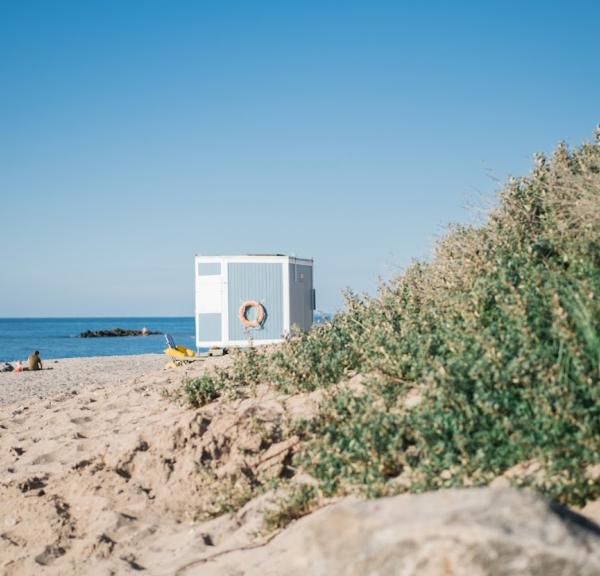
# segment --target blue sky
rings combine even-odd
[[[426,257],[448,222],[471,222],[479,212],[468,206],[486,207],[505,176],[526,174],[534,151],[550,151],[561,138],[573,145],[590,138],[600,118],[600,51],[597,40],[600,5],[595,2],[127,2],[0,2],[0,316],[153,315],[191,315],[193,310],[193,254],[279,252],[315,258],[318,306],[329,312],[340,305],[342,288],[373,292],[379,277],[388,277],[416,258]]]

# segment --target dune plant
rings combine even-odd
[[[266,364],[265,355],[252,345],[245,349],[232,351],[233,360],[229,368],[217,368],[196,378],[185,380],[180,391],[176,396],[185,400],[193,407],[200,407],[216,400],[221,397],[232,399],[247,395],[259,382],[265,369]]]
[[[599,481],[590,476],[591,466],[600,462],[600,129],[595,141],[570,150],[562,143],[550,159],[538,154],[530,176],[510,179],[500,194],[498,203],[482,226],[453,226],[438,244],[431,261],[414,263],[400,276],[381,286],[377,298],[347,294],[345,310],[306,334],[294,334],[267,359],[246,368],[250,352],[242,353],[227,374],[240,382],[265,381],[288,393],[330,388],[350,375],[360,372],[368,377],[364,390],[331,393],[315,418],[297,430],[303,440],[297,461],[320,482],[323,493],[334,494],[357,489],[373,495],[389,492],[394,477],[409,479],[397,485],[414,490],[485,483],[519,463],[535,460],[542,470],[534,479],[521,479],[562,502],[579,503],[600,495]],[[407,408],[406,396],[418,388],[421,402]]]
[[[197,378],[184,380],[182,387],[181,394],[192,407],[200,407],[210,403],[220,397],[222,387],[214,374],[208,375],[203,375]]]

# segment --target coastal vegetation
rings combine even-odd
[[[550,158],[538,154],[530,176],[509,179],[482,226],[453,226],[438,244],[430,261],[415,262],[398,277],[381,285],[376,298],[347,292],[345,309],[309,332],[292,334],[282,346],[265,354],[254,348],[236,352],[232,365],[185,383],[181,394],[196,408],[222,397],[234,398],[250,394],[259,383],[267,383],[285,395],[321,392],[316,415],[294,424],[287,433],[299,438],[292,467],[313,479],[310,488],[293,489],[291,500],[270,521],[277,526],[311,509],[313,499],[353,493],[375,496],[448,487],[485,485],[502,475],[515,485],[529,486],[562,503],[579,505],[600,496],[600,485],[593,471],[600,462],[600,129],[595,141],[571,150],[561,143]]]

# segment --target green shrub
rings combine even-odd
[[[343,314],[336,314],[330,322],[316,326],[310,332],[293,334],[286,342],[271,355],[264,377],[285,392],[310,391],[339,381],[345,374],[361,366],[360,331],[360,324],[364,308],[363,300],[349,292],[345,294],[346,309]]]
[[[535,486],[558,500],[579,504],[600,494],[599,486],[585,477],[586,468],[600,459],[600,146],[589,144],[570,154],[561,146],[550,164],[540,158],[531,178],[512,181],[501,195],[501,204],[480,229],[457,227],[440,243],[433,262],[415,264],[402,277],[382,288],[378,298],[364,304],[361,371],[379,374],[380,383],[358,398],[337,397],[325,404],[310,429],[301,462],[332,492],[349,483],[372,491],[397,472],[394,465],[411,473],[413,490],[486,482],[517,463],[535,458],[543,464],[543,477]],[[414,410],[394,412],[393,406],[400,402],[410,384],[422,384],[424,399]]]
[[[520,462],[538,460],[543,470],[535,479],[518,479],[565,503],[581,503],[600,495],[600,486],[586,477],[586,468],[600,461],[600,144],[596,142],[571,151],[561,144],[550,160],[538,155],[530,177],[510,179],[485,223],[481,227],[453,226],[439,243],[431,261],[414,263],[401,276],[381,286],[377,298],[347,294],[345,311],[305,334],[294,334],[268,358],[241,354],[230,369],[212,380],[216,387],[248,386],[264,380],[289,393],[330,387],[356,372],[369,376],[365,392],[334,391],[320,407],[316,418],[298,430],[303,440],[297,461],[321,482],[321,489],[330,495],[356,489],[372,495],[389,492],[389,480],[400,475],[411,490],[485,483]],[[417,387],[421,392],[421,402],[410,410],[404,406],[406,394]]]
[[[263,373],[266,367],[265,356],[252,343],[249,347],[241,349],[235,349],[231,352],[233,359],[231,369],[225,372],[227,378],[231,384],[240,387],[255,387],[260,381]]]
[[[252,345],[246,348],[232,351],[233,361],[229,369],[217,368],[197,378],[184,381],[181,391],[184,398],[192,407],[199,407],[209,403],[223,396],[232,399],[246,395],[258,384],[265,369],[265,356]]]
[[[356,394],[349,391],[343,391],[332,395],[315,419],[301,424],[296,432],[309,443],[299,455],[299,463],[321,482],[321,486],[326,496],[341,492],[350,485],[362,486],[369,495],[382,494],[386,480],[401,473],[404,443],[401,416],[394,410],[386,409],[381,399],[372,393]]]
[[[212,375],[206,374],[194,379],[185,380],[183,384],[183,394],[188,403],[194,407],[200,407],[212,402],[221,396],[221,388],[218,386],[216,378]]]

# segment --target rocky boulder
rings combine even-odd
[[[336,574],[350,576],[596,576],[600,574],[600,528],[580,515],[551,503],[529,491],[484,488],[441,491],[416,495],[404,495],[370,501],[341,501],[300,520],[262,548],[233,551],[196,566],[189,573],[207,574],[272,575],[278,574],[323,576]]]
[[[113,337],[139,336],[156,335],[162,334],[161,332],[144,329],[140,330],[117,328],[113,328],[115,329],[94,331],[88,330],[79,334],[81,338]]]

